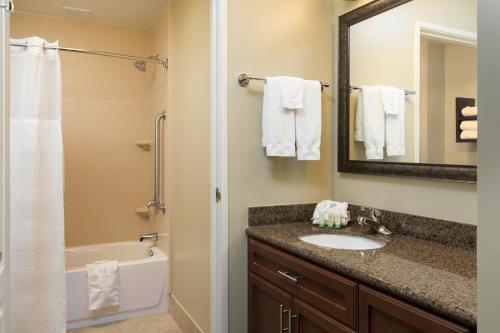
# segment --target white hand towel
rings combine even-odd
[[[304,108],[296,111],[296,129],[297,159],[300,160],[320,160],[321,123],[322,112],[321,101],[321,85],[319,81],[304,81]]]
[[[462,109],[462,115],[465,116],[477,116],[478,113],[477,108],[478,107],[470,107],[468,106]]]
[[[313,214],[312,221],[313,224],[320,224],[325,212],[328,212],[333,209],[337,208],[337,207],[341,209],[341,224],[345,226],[349,221],[348,202],[340,202],[329,200],[323,200],[317,204]]]
[[[380,94],[381,96],[385,114],[385,143],[387,156],[405,156],[405,94],[404,90],[392,87],[380,86]]]
[[[292,77],[282,76],[278,77],[280,81],[283,103],[283,107],[287,109],[300,109],[304,107],[304,80],[300,78]]]
[[[477,139],[477,130],[466,130],[461,132],[460,137],[462,140],[471,139]]]
[[[262,139],[262,144],[266,149],[267,156],[291,157],[295,156],[295,111],[286,109],[283,106],[280,80],[278,78],[268,77],[265,83],[263,104],[262,127],[263,132]]]
[[[467,121],[462,121],[460,125],[460,129],[463,130],[472,130],[477,131],[477,120],[471,120]]]
[[[358,96],[358,103],[356,117],[355,141],[363,141],[365,146],[367,159],[383,159],[383,149],[385,142],[385,116],[379,87],[373,86],[362,86]]]
[[[86,268],[88,280],[88,303],[89,311],[93,311],[119,305],[118,278],[118,265],[117,261],[97,261],[86,265]]]

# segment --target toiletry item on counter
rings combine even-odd
[[[349,215],[348,206],[348,202],[339,202],[328,200],[322,200],[316,207],[312,219],[312,223],[321,227],[339,228],[348,224],[350,219]]]

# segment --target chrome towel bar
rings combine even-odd
[[[265,78],[256,77],[252,77],[244,73],[242,73],[238,75],[238,82],[241,87],[245,87],[249,85],[250,80],[265,81]],[[322,89],[331,87],[330,86],[330,84],[319,81],[321,83],[321,87]]]
[[[405,95],[415,95],[416,93],[416,91],[412,91],[404,89]],[[350,88],[351,92],[353,90],[360,90],[363,88],[356,86],[352,86],[351,84]]]

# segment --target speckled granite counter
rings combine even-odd
[[[397,234],[391,236],[386,246],[378,250],[364,251],[341,250],[324,248],[303,242],[298,237],[310,234],[327,232],[379,237],[367,234],[367,229],[357,226],[352,226],[339,230],[320,229],[304,223],[294,223],[247,227],[247,234],[251,237],[257,239],[341,274],[399,297],[412,303],[433,311],[458,322],[472,327],[476,327],[477,317],[476,290],[476,252],[470,249],[446,245],[405,235]]]

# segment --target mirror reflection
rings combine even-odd
[[[425,0],[415,0],[350,26],[349,32],[350,90],[349,159],[353,160],[460,165],[477,165],[477,114],[476,101],[477,97],[476,46],[476,0],[443,0],[439,1]]]

